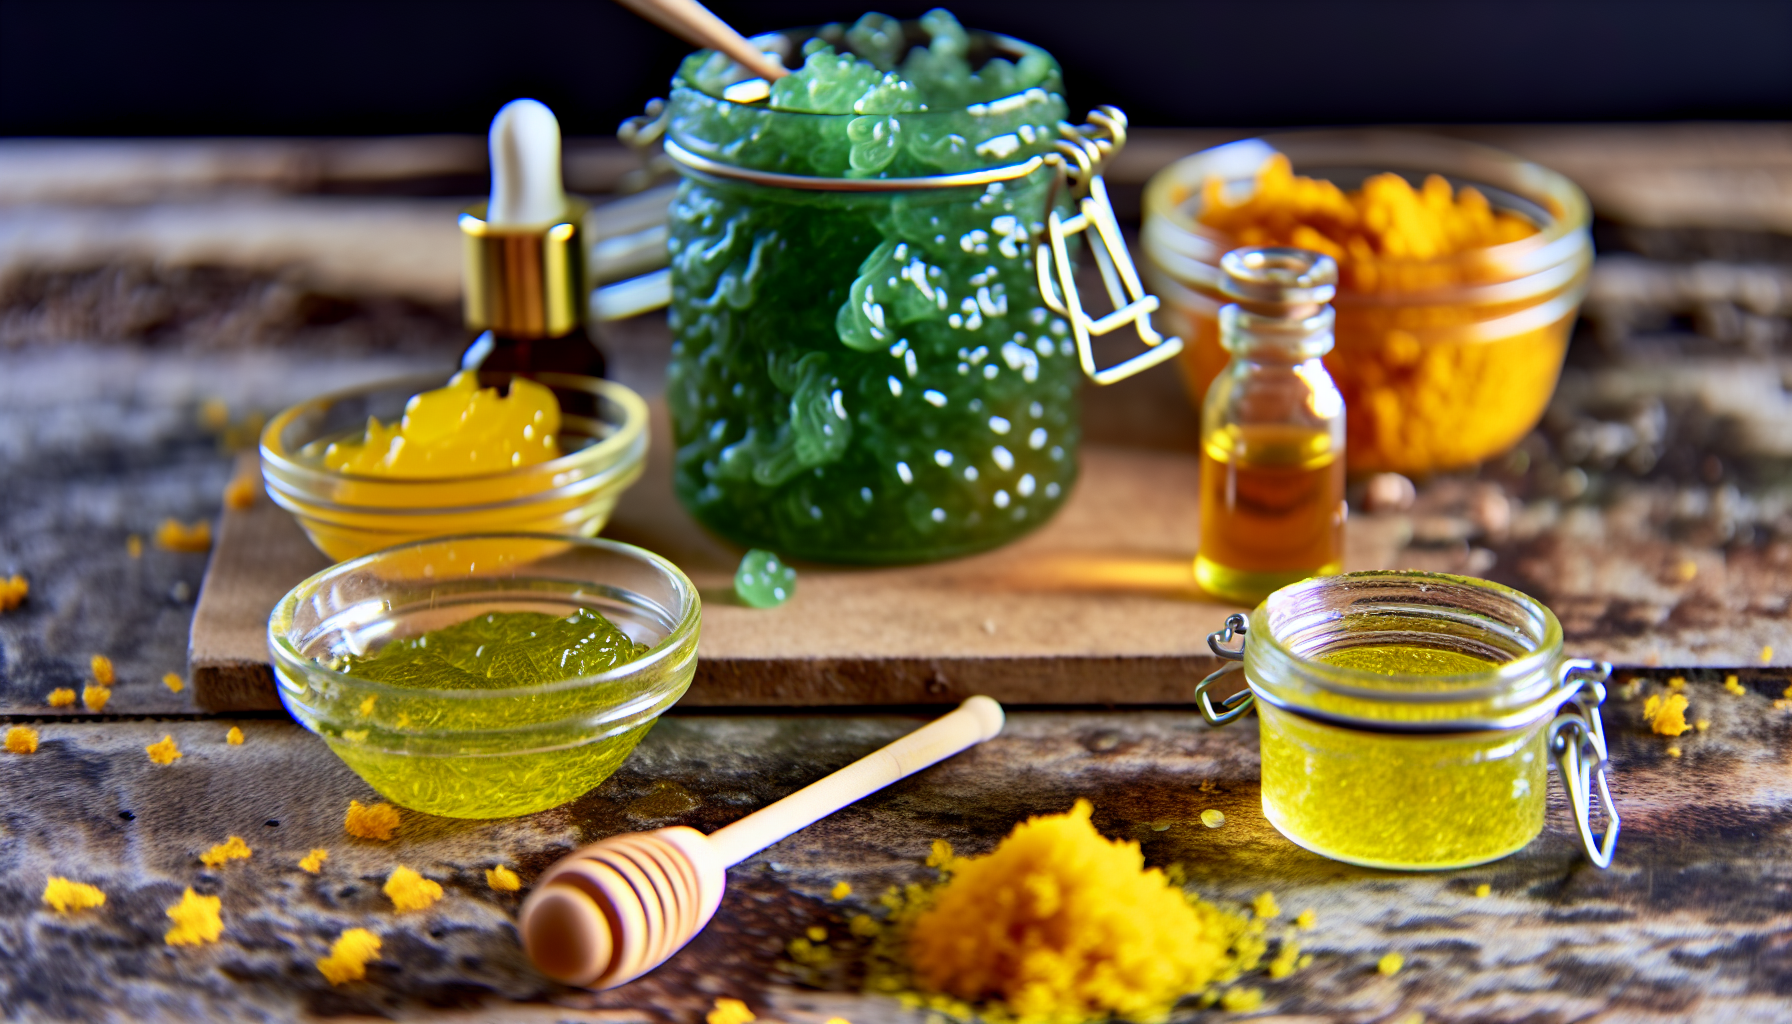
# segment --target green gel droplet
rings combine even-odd
[[[734,588],[737,595],[750,606],[758,608],[772,608],[783,604],[794,594],[797,574],[794,569],[783,562],[775,553],[761,549],[752,549],[744,556],[735,575]]]

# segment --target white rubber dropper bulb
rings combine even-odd
[[[488,134],[493,183],[485,221],[492,226],[538,225],[562,219],[566,212],[566,197],[562,186],[560,129],[550,108],[533,99],[516,99],[503,106],[493,120]]]

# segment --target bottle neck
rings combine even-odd
[[[1331,305],[1321,306],[1316,313],[1303,317],[1274,316],[1248,310],[1236,303],[1223,306],[1219,312],[1219,342],[1234,358],[1255,362],[1298,363],[1323,356],[1334,347],[1333,327],[1335,315]]]

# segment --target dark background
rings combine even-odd
[[[1115,102],[1143,125],[1257,126],[1389,122],[1478,123],[1792,117],[1792,0],[1284,0],[1280,2],[1116,0],[957,1],[951,7],[967,25],[1004,31],[1048,47],[1066,67],[1072,107]],[[606,134],[663,86],[687,47],[606,0],[471,2],[392,0],[0,0],[0,135],[340,135],[483,131],[499,104],[530,94],[554,106],[569,134]],[[858,7],[817,0],[717,0],[712,8],[746,33],[857,16]],[[879,9],[913,18],[933,4],[884,1]]]

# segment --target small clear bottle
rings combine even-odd
[[[1200,545],[1194,569],[1198,584],[1211,596],[1253,606],[1273,591],[1307,578],[1342,571],[1344,523],[1345,424],[1343,399],[1320,358],[1333,347],[1333,308],[1328,304],[1336,292],[1337,268],[1332,258],[1303,249],[1247,246],[1222,257],[1222,292],[1234,301],[1219,311],[1220,339],[1231,361],[1209,388],[1202,407]]]

